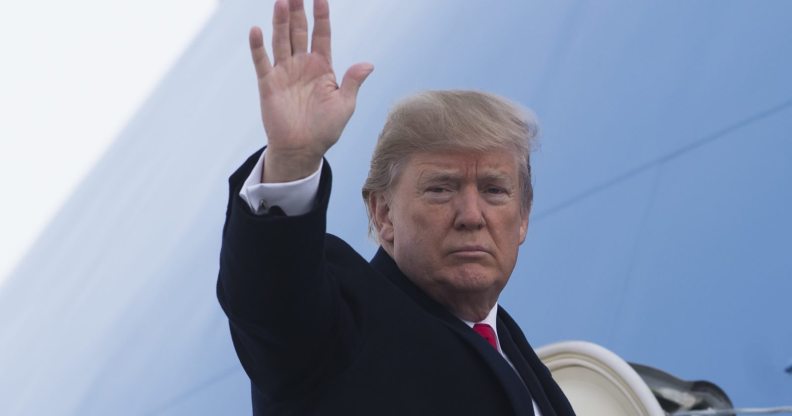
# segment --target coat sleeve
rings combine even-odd
[[[228,317],[234,346],[243,367],[257,389],[270,400],[281,401],[307,394],[338,372],[350,358],[353,341],[351,323],[336,281],[326,270],[325,243],[326,214],[331,186],[331,173],[328,163],[324,163],[316,201],[310,212],[297,216],[286,216],[272,208],[273,214],[255,216],[239,195],[240,187],[258,159],[259,152],[250,157],[229,179],[230,192],[222,238],[217,294],[221,306]]]

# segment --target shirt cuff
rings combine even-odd
[[[276,206],[280,207],[286,215],[292,216],[305,214],[311,210],[318,190],[323,162],[316,171],[307,177],[292,182],[276,183],[261,183],[261,177],[266,149],[265,149],[248,177],[245,181],[239,195],[248,205],[251,211],[256,215],[265,215],[271,207]]]

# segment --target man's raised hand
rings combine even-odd
[[[311,51],[308,53],[308,25],[302,0],[277,0],[274,7],[272,48],[274,66],[270,61],[265,48],[261,28],[253,27],[250,32],[250,47],[257,75],[262,117],[268,140],[268,146],[262,178],[262,182],[287,182],[305,177],[316,171],[324,154],[337,141],[354,110],[356,98],[360,86],[374,68],[370,63],[357,63],[347,70],[339,87],[332,69],[329,9],[327,0],[314,0],[314,26],[311,41]]]

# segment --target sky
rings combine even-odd
[[[3,54],[0,78],[0,199],[0,284],[8,277],[16,264],[83,178],[189,44],[216,8],[216,0],[118,0],[111,2],[92,0],[57,1],[45,0],[36,2],[0,2],[0,50]]]

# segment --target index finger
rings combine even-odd
[[[311,49],[313,53],[317,53],[325,57],[331,63],[331,34],[329,14],[329,6],[327,0],[314,0],[314,26],[312,36]]]

